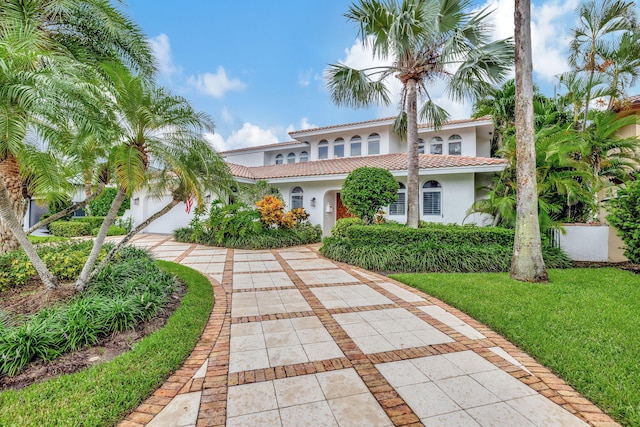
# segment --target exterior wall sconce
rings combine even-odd
[[[134,204],[136,206],[138,206],[140,204],[140,200],[139,198],[135,198],[134,201],[133,205]]]
[[[329,202],[326,206],[326,213],[332,213],[333,211],[333,205],[330,203]]]
[[[310,201],[310,205],[311,207],[315,207],[316,205],[316,199],[314,196]]]

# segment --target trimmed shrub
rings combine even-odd
[[[640,181],[636,180],[628,184],[627,187],[618,190],[617,197],[609,200],[607,207],[610,212],[606,219],[618,230],[618,234],[622,239],[626,246],[624,254],[632,263],[640,263]]]
[[[55,221],[49,224],[49,230],[53,235],[63,237],[74,237],[90,235],[91,231],[91,224],[86,222],[70,221]]]
[[[61,199],[57,199],[51,200],[47,202],[47,207],[48,213],[42,216],[40,219],[46,219],[47,217],[69,208],[73,203],[71,197],[65,194]],[[72,213],[61,218],[61,220],[68,220],[72,217]]]
[[[116,236],[125,235],[127,234],[127,230],[125,228],[111,225],[113,226],[110,226],[107,232],[107,236]],[[100,226],[96,228],[92,229],[91,233],[93,236],[97,236],[100,230]]]
[[[362,167],[354,170],[348,175],[343,184],[341,192],[341,200],[350,212],[361,218],[366,225],[374,221],[381,207],[388,205],[397,199],[398,183],[388,170],[380,168],[368,167]]]
[[[104,221],[105,216],[86,216],[82,217],[76,217],[72,219],[72,221],[89,223],[91,229],[98,228],[101,226]]]
[[[335,224],[331,231],[331,235],[335,237],[347,237],[347,231],[350,227],[358,225],[364,225],[364,221],[359,218],[341,218]]]
[[[88,207],[91,215],[96,216],[106,216],[117,193],[117,190],[114,188],[104,188],[100,195],[95,199],[89,203]],[[126,210],[130,208],[130,198],[126,198],[118,211],[117,215],[122,216]]]

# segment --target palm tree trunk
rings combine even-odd
[[[174,207],[181,202],[178,200],[172,200],[160,210],[141,223],[130,231],[108,254],[102,261],[98,267],[94,271],[94,272],[98,271],[105,266],[122,247],[126,244],[138,233],[145,228],[151,223],[157,219],[161,217],[167,213]]]
[[[104,187],[102,184],[95,193],[89,194],[87,198],[80,202],[76,203],[69,207],[55,214],[50,216],[45,219],[40,221],[27,230],[25,234],[29,235],[38,229],[52,222],[88,205],[92,201],[98,197],[101,193]]]
[[[406,83],[407,95],[406,103],[407,113],[407,134],[408,156],[407,199],[407,225],[412,228],[418,228],[419,224],[419,196],[420,192],[419,183],[419,166],[418,143],[417,104],[417,98],[416,81],[413,79],[408,79]]]
[[[20,173],[19,166],[15,157],[10,155],[0,163],[0,174],[3,179],[13,213],[21,224],[26,212],[24,203],[23,182]],[[4,220],[0,224],[0,253],[4,253],[20,248],[20,243],[12,231],[10,226]]]
[[[0,219],[5,227],[9,229],[14,237],[22,247],[35,269],[43,283],[48,291],[53,289],[57,286],[53,277],[37,253],[35,248],[28,238],[23,229],[22,225],[16,216],[14,211],[14,207],[3,176],[0,176]]]
[[[531,282],[548,282],[548,277],[542,256],[542,252],[538,214],[538,204],[536,174],[534,129],[533,94],[531,41],[530,0],[515,0],[515,58],[516,80],[516,103],[515,107],[516,129],[517,186],[518,190],[517,199],[516,225],[514,243],[514,249],[511,266],[511,277],[517,280]]]
[[[97,260],[100,251],[104,243],[109,228],[115,220],[119,209],[126,197],[126,192],[121,188],[119,188],[117,193],[96,237],[90,254],[74,286],[77,291],[83,291]]]

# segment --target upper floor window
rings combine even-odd
[[[440,136],[436,136],[430,139],[429,150],[430,154],[439,155],[443,154],[443,140]]]
[[[355,136],[351,138],[350,143],[350,156],[353,157],[357,156],[361,156],[361,154],[362,140],[360,136]]]
[[[462,140],[461,136],[457,134],[452,134],[448,139],[448,149],[449,155],[461,155],[461,144]]]
[[[275,158],[275,163],[276,165],[280,165],[284,163],[284,156],[281,154],[277,154]]]
[[[389,206],[389,215],[406,215],[406,189],[405,184],[399,183],[399,188],[396,201]]]
[[[375,133],[374,133],[370,135],[369,136],[367,140],[368,148],[368,155],[375,155],[380,153],[380,138],[379,134]]]
[[[296,157],[295,153],[289,153],[287,156],[287,163],[295,163],[296,161]]]
[[[303,191],[301,187],[294,187],[291,192],[291,209],[302,208],[303,208]]]
[[[344,140],[343,138],[339,138],[334,141],[333,147],[334,153],[334,158],[339,158],[344,157]]]
[[[423,202],[423,216],[438,215],[442,214],[441,202],[442,190],[441,184],[437,181],[432,180],[425,182],[422,188]]]
[[[328,142],[325,140],[321,140],[318,145],[318,159],[328,159]]]
[[[418,154],[425,154],[425,141],[421,138],[419,138],[418,141]]]
[[[309,155],[307,151],[303,151],[302,153],[301,151],[299,158],[299,162],[308,162],[309,158]]]

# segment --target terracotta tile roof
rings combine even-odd
[[[443,124],[443,127],[476,122],[480,121],[484,121],[491,120],[491,116],[485,116],[477,118],[462,119],[452,120],[448,121]],[[428,123],[424,123],[426,124],[419,124],[418,127],[419,129],[430,128],[432,127],[432,124]]]
[[[351,126],[355,126],[363,124],[371,124],[379,122],[393,121],[397,118],[395,117],[389,117],[370,120],[366,121],[356,122],[327,126],[308,129],[298,130],[290,132],[289,133],[290,136],[310,132],[314,132],[322,130],[331,129],[337,129]]]
[[[615,103],[612,109],[616,112],[634,110],[640,108],[640,95],[635,95],[624,99],[624,100]]]
[[[286,147],[292,145],[305,144],[301,142],[296,140],[294,141],[282,142],[271,144],[262,145],[246,147],[235,149],[220,152],[222,155],[254,150],[259,149],[263,150],[269,148]]]
[[[246,167],[233,164],[229,164],[233,174],[238,177],[260,179],[268,179],[309,176],[340,175],[347,174],[357,168],[365,166],[382,168],[392,171],[407,170],[407,153],[397,153],[384,155],[344,158],[314,161],[303,163],[294,163],[256,167]],[[428,169],[485,166],[498,165],[505,165],[509,162],[506,159],[441,155],[420,155],[420,169]]]

